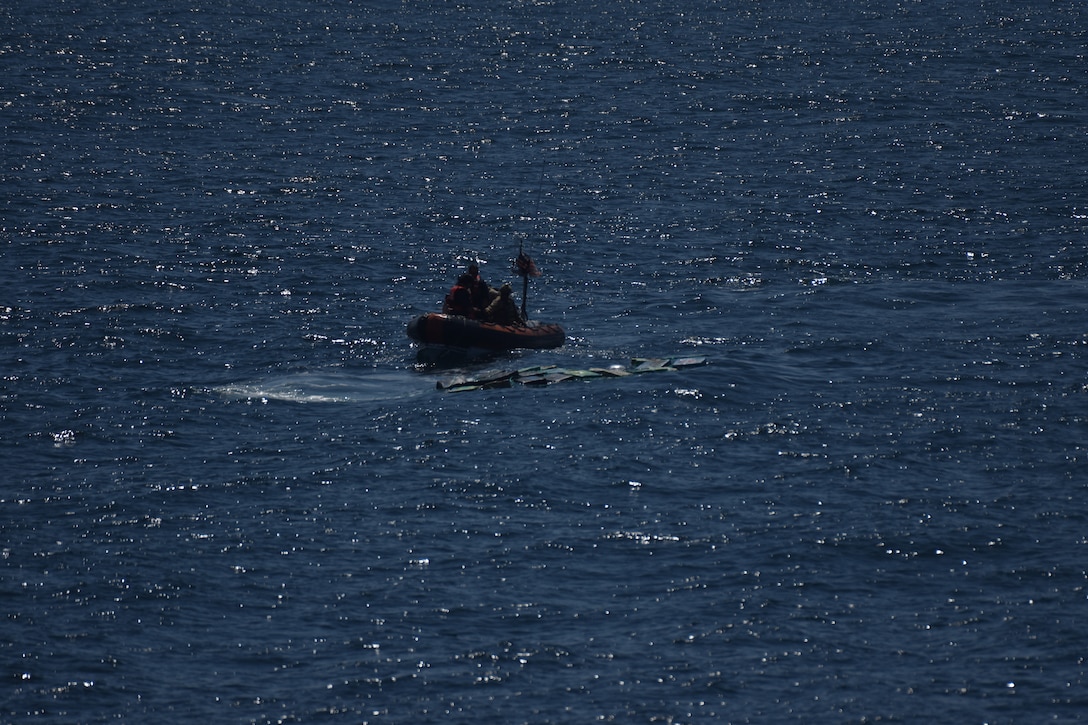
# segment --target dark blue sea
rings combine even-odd
[[[1088,721],[1088,7],[1077,1],[862,0],[854,3],[563,0],[171,2],[45,0],[0,8],[0,487],[0,721],[7,723],[1031,723]],[[508,280],[519,248],[544,272],[528,286],[528,315],[566,328],[562,348],[424,363],[404,330],[411,317],[434,309],[472,258],[494,287]],[[675,356],[706,357],[705,365],[649,374],[452,393],[437,388],[446,378],[543,365],[579,370]]]

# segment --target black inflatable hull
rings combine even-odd
[[[487,350],[507,350],[520,348],[537,349],[548,349],[561,346],[565,340],[565,331],[558,324],[530,322],[525,326],[509,326],[476,321],[464,317],[434,313],[417,316],[408,323],[407,334],[413,340],[423,345],[436,345]]]

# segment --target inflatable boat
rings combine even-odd
[[[531,321],[523,325],[503,325],[479,321],[461,316],[436,313],[427,313],[412,319],[407,326],[407,336],[421,345],[430,345],[500,351],[520,348],[539,349],[548,349],[561,346],[565,340],[565,331],[557,324]]]

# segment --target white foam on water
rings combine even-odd
[[[214,388],[214,392],[229,398],[256,400],[264,402],[273,400],[307,404],[318,403],[359,403],[409,398],[434,390],[428,381],[406,371],[376,371],[366,374],[351,374],[339,372],[309,372],[284,375],[258,381],[228,384]]]

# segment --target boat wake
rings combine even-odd
[[[307,404],[316,403],[359,403],[398,400],[417,396],[430,391],[427,387],[420,385],[418,376],[408,371],[392,370],[388,371],[374,371],[361,376],[338,372],[309,372],[290,374],[253,382],[228,384],[214,388],[214,392],[228,398],[266,402],[273,400]]]

